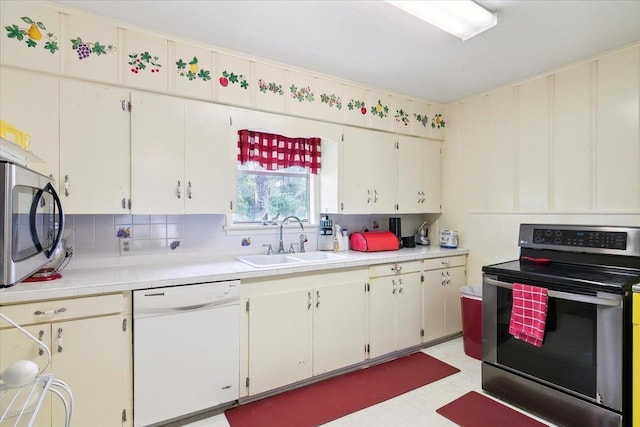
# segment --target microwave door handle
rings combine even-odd
[[[47,183],[44,190],[52,194],[54,201],[57,205],[59,222],[58,223],[58,231],[51,249],[45,252],[46,257],[49,258],[61,242],[65,223],[65,219],[61,201],[56,191],[51,183]]]
[[[30,224],[30,228],[32,241],[37,251],[39,252],[42,250],[42,246],[38,236],[38,233],[36,223],[36,218],[38,207],[44,191],[43,189],[38,189],[32,201],[29,218]]]
[[[561,299],[578,302],[582,302],[596,305],[600,305],[612,307],[622,307],[622,296],[615,295],[614,298],[607,298],[564,292],[548,290],[548,297]],[[484,279],[484,283],[491,285],[508,289],[512,289],[513,285],[512,283],[505,282],[496,280],[491,278],[485,277]]]

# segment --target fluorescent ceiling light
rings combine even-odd
[[[464,41],[490,28],[494,27],[497,23],[497,15],[485,9],[473,1],[467,0],[451,0],[447,1],[387,1],[388,3],[433,25],[449,33],[458,37]]]

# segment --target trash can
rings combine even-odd
[[[466,355],[481,360],[482,358],[482,286],[465,286],[460,288],[463,342],[464,351]]]

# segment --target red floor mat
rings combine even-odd
[[[479,393],[472,391],[436,410],[436,412],[452,421],[462,427],[479,427],[498,426],[521,427],[544,427],[548,426],[529,417]]]
[[[376,404],[458,372],[458,369],[428,355],[420,352],[378,365],[332,378],[228,410],[224,413],[232,427],[314,427],[367,407]]]

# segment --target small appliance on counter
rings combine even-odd
[[[390,217],[389,220],[389,231],[395,234],[399,240],[402,239],[401,224],[401,218],[397,217]]]
[[[421,245],[428,246],[430,245],[430,241],[428,237],[428,228],[427,221],[424,221],[418,228],[414,238],[415,240],[415,245]]]
[[[61,270],[63,270],[69,263],[73,255],[73,247],[66,248],[66,240],[62,239],[60,244],[53,252],[51,256],[50,261],[32,275],[21,281],[24,282],[35,282],[56,280],[62,278]]]
[[[440,231],[440,247],[445,248],[458,248],[458,232],[454,230],[444,229]]]
[[[351,234],[350,241],[351,250],[366,252],[386,251],[397,250],[400,248],[398,237],[394,233],[387,231],[379,231],[377,232],[356,232]]]
[[[333,222],[327,214],[322,214],[320,220],[319,224],[318,239],[318,243],[317,243],[319,251],[333,251]]]

